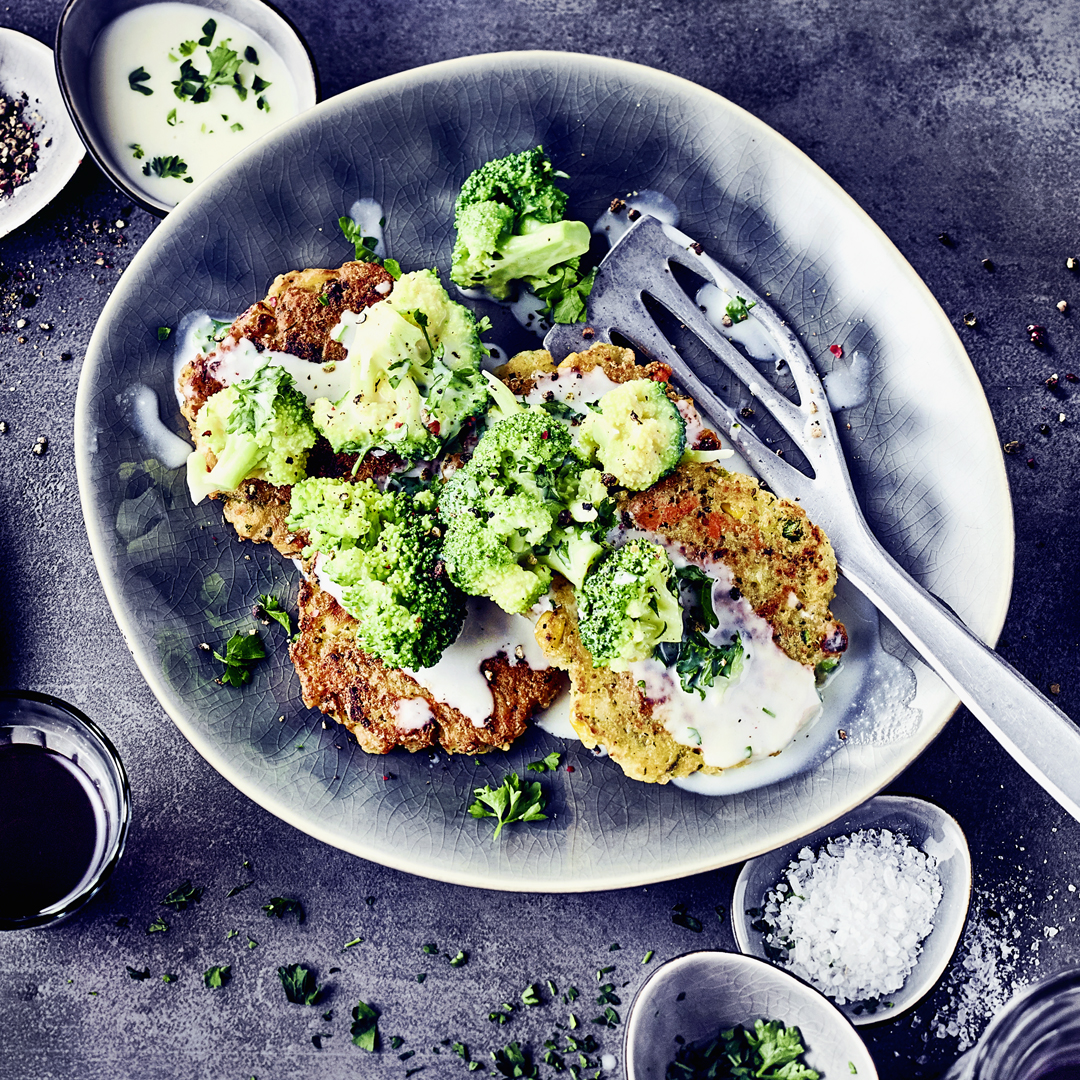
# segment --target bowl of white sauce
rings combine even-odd
[[[283,123],[317,103],[319,96],[318,76],[310,52],[293,23],[264,0],[204,0],[199,4],[162,0],[69,0],[59,21],[55,49],[57,74],[67,108],[92,157],[109,178],[142,206],[163,216],[227,160]]]

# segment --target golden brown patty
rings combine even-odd
[[[348,262],[338,269],[308,269],[277,276],[265,298],[253,305],[232,323],[227,336],[239,340],[245,337],[263,349],[287,352],[317,364],[345,358],[343,348],[328,336],[344,310],[358,312],[384,299],[394,279],[379,265],[363,262]],[[250,479],[233,492],[216,493],[210,497],[223,501],[223,513],[242,539],[271,543],[283,554],[291,558],[304,546],[305,536],[291,533],[284,525],[290,509],[290,488]],[[369,456],[357,467],[355,454],[335,454],[327,442],[321,438],[309,454],[308,473],[313,476],[364,479],[388,473],[401,464],[396,455]],[[225,386],[213,376],[215,354],[197,357],[184,366],[179,378],[183,411],[196,446],[202,441],[197,415],[208,398]]]
[[[829,611],[836,580],[836,560],[826,537],[800,507],[764,491],[755,479],[711,465],[686,464],[645,492],[625,493],[618,499],[622,524],[680,545],[689,560],[701,566],[718,561],[730,568],[736,587],[760,616],[772,625],[775,643],[792,659],[811,667],[826,659],[838,657],[847,647],[847,632]],[[630,778],[661,783],[700,770],[711,774],[722,770],[704,765],[701,749],[677,743],[654,716],[652,704],[630,674],[595,666],[579,635],[577,611],[572,588],[560,579],[555,591],[555,609],[539,619],[536,638],[554,664],[565,668],[571,676],[571,722],[586,747],[603,746]],[[624,356],[616,356],[617,366],[610,365],[609,353],[596,356],[613,382],[646,375],[643,366],[628,374]],[[559,367],[582,367],[583,356],[570,356]],[[545,370],[540,356],[535,373],[550,369],[550,357]],[[526,381],[528,375],[520,366],[515,376]]]
[[[479,727],[455,708],[439,702],[404,671],[389,668],[357,647],[355,635],[356,621],[312,581],[302,582],[299,595],[299,634],[289,653],[300,677],[304,704],[320,709],[354,733],[362,749],[372,753],[385,753],[399,746],[411,751],[440,746],[452,753],[476,754],[506,748],[525,731],[532,712],[550,705],[566,685],[566,674],[555,667],[536,672],[523,662],[514,663],[503,653],[480,664],[490,687],[494,703],[491,717]],[[417,728],[411,718],[426,715],[430,718]],[[425,704],[400,705],[412,698]]]

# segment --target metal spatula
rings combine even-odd
[[[874,603],[1023,768],[1074,817],[1080,820],[1080,729],[913,579],[877,542],[858,504],[822,383],[808,354],[793,333],[759,295],[705,254],[700,244],[653,218],[645,215],[628,230],[602,262],[587,305],[592,341],[610,341],[614,331],[649,356],[669,364],[678,382],[757,473],[778,495],[797,500],[831,539],[842,574]],[[814,474],[810,477],[779,456],[741,422],[733,408],[689,366],[660,329],[642,298],[647,293],[699,339],[752,393],[756,405],[768,412],[802,453]],[[767,329],[789,370],[798,393],[798,405],[777,389],[714,327],[674,277],[670,264],[679,263],[753,305],[753,317]],[[559,326],[549,331],[544,344],[556,359],[589,346],[581,325]]]

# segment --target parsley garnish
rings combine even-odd
[[[172,331],[170,327],[166,326],[159,326],[157,329],[157,337],[159,341],[166,341],[170,336]]]
[[[257,74],[253,77],[251,89],[255,93],[260,93],[273,84],[268,81],[263,79]]]
[[[272,619],[284,628],[287,634],[291,634],[291,623],[289,613],[281,607],[279,602],[272,594],[261,594],[258,599],[258,603],[255,613],[258,618]]]
[[[493,839],[497,839],[504,825],[520,821],[546,820],[546,815],[540,812],[546,804],[539,782],[523,783],[517,773],[509,773],[498,788],[493,789],[488,785],[473,790],[477,798],[467,810],[475,818],[494,817],[498,822]]]
[[[496,1075],[509,1078],[526,1078],[530,1080],[539,1076],[537,1067],[532,1061],[527,1051],[523,1050],[518,1042],[514,1041],[510,1043],[501,1050],[491,1051],[490,1055],[495,1064],[497,1071]]]
[[[553,751],[538,761],[532,762],[526,765],[526,770],[537,772],[553,771],[557,769],[561,759],[561,752]]]
[[[205,81],[205,86],[229,85],[234,83],[241,61],[236,51],[228,47],[228,38],[213,49],[208,51],[207,56],[211,63],[211,69]],[[256,75],[255,82],[260,81]]]
[[[543,1004],[538,991],[538,987],[534,984],[529,984],[522,992],[520,996],[523,1003],[528,1007],[534,1007]]]
[[[131,149],[133,158],[139,160],[145,156],[145,152],[139,144],[129,144],[129,149]]]
[[[355,261],[380,263],[380,258],[374,253],[378,243],[377,237],[365,236],[361,227],[354,219],[347,215],[342,215],[338,220],[339,226],[346,240],[354,244],[355,256]]]
[[[244,58],[246,61],[254,65],[259,65],[259,60],[258,55],[255,49],[250,45],[245,48]]]
[[[287,914],[297,914],[299,923],[303,923],[305,919],[305,912],[300,900],[281,897],[275,897],[262,907],[268,917],[276,917],[281,919]]]
[[[205,77],[194,65],[190,59],[185,59],[181,66],[178,79],[172,81],[175,95],[182,100],[189,98],[195,102],[201,102],[208,99],[210,93],[204,89]]]
[[[208,48],[211,45],[217,28],[216,20],[211,18],[204,24],[202,28],[204,36],[198,40],[198,44]]]
[[[300,964],[296,964],[288,966],[280,966],[277,971],[285,993],[288,1000],[293,1003],[311,1006],[315,1005],[320,994],[322,988],[316,985],[315,973],[310,969]]]
[[[741,295],[736,294],[735,298],[731,300],[726,304],[725,309],[726,313],[733,323],[738,323],[746,320],[749,316],[750,309],[756,306],[756,301],[747,302]]]
[[[379,1013],[374,1007],[360,1000],[352,1010],[353,1022],[350,1027],[350,1034],[355,1045],[367,1051],[375,1051],[378,1044],[378,1034],[377,1021]]]
[[[194,53],[198,43],[194,40],[188,40],[180,43],[178,50],[181,56],[187,57]]]
[[[162,178],[175,178],[182,179],[187,183],[193,183],[193,178],[186,175],[188,170],[187,164],[178,155],[172,155],[165,157],[156,157],[144,164],[142,171],[144,175],[156,175]]]
[[[166,123],[170,126],[176,126],[177,122],[177,111],[174,107],[166,116]]]
[[[397,260],[390,258],[383,259],[383,267],[391,276],[394,280],[398,280],[402,275],[400,264]]]
[[[205,887],[193,887],[188,879],[168,893],[161,903],[165,906],[171,907],[177,912],[185,910],[189,905],[200,901]]]
[[[128,77],[129,83],[129,87],[133,90],[144,95],[148,96],[153,94],[153,90],[149,86],[144,85],[151,77],[141,65],[139,68],[131,72]]]
[[[168,925],[160,915],[147,927],[147,933],[167,932],[170,929]]]
[[[255,882],[248,882],[230,888],[225,895],[225,898],[232,898],[250,887]]]
[[[560,418],[572,422],[579,422],[583,419],[583,414],[573,409],[568,403],[557,400],[541,402],[541,407],[551,416]]]
[[[150,972],[149,967],[146,967],[140,971],[129,966],[126,966],[127,974],[134,980],[141,981],[150,978]]]
[[[226,965],[222,966],[214,966],[208,969],[204,974],[204,982],[207,988],[222,988],[229,980],[231,976],[231,965]]]
[[[718,619],[713,607],[712,598],[714,579],[698,567],[692,564],[676,569],[676,576],[680,584],[690,592],[690,610],[693,617],[701,620],[707,630],[718,626]]]
[[[700,921],[695,917],[687,913],[685,904],[676,904],[672,909],[671,921],[676,925],[686,928],[695,932],[702,932],[703,927]]]
[[[706,695],[706,688],[711,688],[717,678],[730,678],[742,671],[743,646],[740,634],[732,634],[730,644],[717,646],[712,644],[700,631],[692,631],[680,642],[678,659],[675,665],[683,691],[687,693],[697,692],[703,700]]]
[[[464,950],[459,950],[455,956],[451,958],[449,962],[451,967],[457,968],[462,966],[468,961],[468,955]]]
[[[781,1022],[759,1020],[755,1021],[753,1033],[740,1026],[718,1033],[716,1038],[704,1042],[685,1045],[677,1049],[674,1062],[669,1068],[669,1075],[705,1076],[759,1077],[763,1080],[819,1080],[819,1073],[796,1060],[804,1051],[798,1027],[785,1028]]]
[[[221,683],[239,687],[251,680],[251,667],[256,661],[265,657],[266,653],[257,631],[252,631],[246,634],[234,633],[227,643],[225,656],[215,650],[213,656],[227,666],[220,679]]]

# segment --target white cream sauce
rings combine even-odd
[[[533,389],[529,391],[524,400],[528,404],[538,404],[548,400],[557,400],[573,406],[579,406],[598,401],[605,393],[619,385],[608,377],[601,367],[597,366],[586,372],[577,369],[561,370],[538,376],[535,380]],[[552,398],[547,397],[548,393],[553,394]]]
[[[158,397],[153,389],[140,383],[130,387],[117,397],[117,402],[148,454],[167,468],[174,469],[179,468],[185,464],[191,451],[190,445],[166,426],[160,418]]]
[[[724,325],[723,320],[726,315],[726,305],[735,298],[734,294],[724,290],[711,281],[701,286],[695,297],[695,302],[705,315],[708,321],[728,339],[740,345],[751,358],[764,361],[780,359],[780,354],[772,337],[762,324],[755,319],[753,309],[749,310],[749,316],[740,322],[734,322],[729,326]]]
[[[663,193],[650,189],[627,194],[623,199],[627,208],[617,213],[609,209],[593,224],[592,233],[606,236],[612,247],[627,232],[637,218],[631,219],[629,211],[633,210],[653,217],[667,225],[677,226],[680,219],[680,213],[675,203]]]
[[[225,385],[251,378],[262,365],[268,363],[283,367],[293,378],[298,390],[305,395],[309,407],[313,407],[317,398],[339,401],[348,392],[350,383],[350,370],[348,361],[320,365],[288,353],[265,349],[260,352],[253,342],[245,338],[238,340],[228,336],[220,345],[208,366],[208,373]]]
[[[813,672],[787,656],[774,642],[770,624],[755,613],[746,598],[731,599],[733,576],[723,563],[709,562],[701,568],[713,579],[712,602],[719,624],[704,636],[714,645],[725,645],[738,633],[743,645],[742,672],[730,678],[717,678],[703,699],[698,693],[683,691],[677,671],[655,658],[631,664],[629,669],[652,705],[654,715],[677,742],[689,746],[700,746],[706,765],[726,768],[770,756],[786,748],[798,732],[817,717],[822,709]],[[633,533],[663,544],[677,567],[689,564],[681,547],[650,533]]]
[[[385,216],[381,204],[372,198],[360,198],[354,202],[350,208],[349,215],[360,229],[363,236],[375,239],[375,246],[372,251],[381,257],[386,256],[386,250],[384,234]]]
[[[163,202],[175,204],[192,189],[189,177],[196,185],[236,153],[299,111],[296,83],[281,56],[260,36],[228,15],[192,4],[164,1],[136,7],[113,20],[99,35],[90,57],[90,81],[97,124],[113,162],[132,186]],[[180,43],[197,43],[204,35],[203,26],[211,17],[217,24],[210,51],[225,43],[241,58],[237,72],[247,92],[243,101],[232,83],[212,86],[206,102],[178,98],[173,87],[186,60],[204,77],[210,74],[212,65],[207,47],[197,44],[187,57],[181,54]],[[144,166],[176,155],[187,167],[180,178],[144,174]],[[129,81],[129,76],[141,68],[150,78]],[[244,58],[246,49],[253,48],[258,64]],[[256,78],[267,85],[256,92]],[[147,94],[134,89],[133,85],[152,91]]]
[[[391,709],[396,729],[403,732],[421,731],[432,722],[434,718],[428,701],[424,697],[399,698]]]
[[[871,361],[868,354],[855,349],[852,354],[850,363],[838,362],[832,371],[824,375],[822,379],[830,409],[834,411],[852,408],[864,404],[869,400],[870,388]]]

